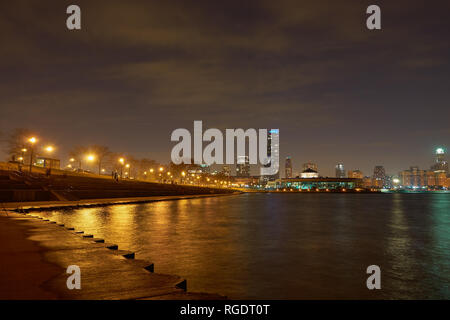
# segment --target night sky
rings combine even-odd
[[[317,162],[321,175],[333,175],[336,162],[343,162],[346,169],[361,169],[366,175],[371,174],[375,165],[384,165],[389,173],[394,174],[415,164],[426,170],[432,163],[434,149],[438,146],[450,147],[449,105],[450,91],[450,1],[444,1],[211,1],[0,1],[0,127],[3,137],[18,127],[34,129],[41,139],[56,146],[62,159],[67,158],[67,151],[75,144],[104,144],[116,151],[168,162],[172,145],[170,134],[175,128],[186,128],[193,131],[193,120],[203,120],[204,126],[214,128],[279,128],[283,169],[285,155],[292,156],[295,173],[307,161]],[[382,9],[382,31],[369,31],[366,27],[366,7],[377,3]],[[80,5],[82,13],[82,31],[69,31],[66,27],[66,7],[71,4]]]

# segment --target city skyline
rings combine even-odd
[[[62,154],[67,153],[69,144],[106,145],[112,149],[164,162],[170,159],[170,133],[177,128],[190,127],[193,120],[203,120],[207,128],[280,128],[280,160],[290,155],[297,162],[316,161],[324,175],[333,176],[336,163],[343,162],[348,169],[356,168],[368,173],[377,165],[383,165],[392,173],[404,170],[405,164],[428,167],[430,153],[438,146],[450,146],[448,77],[450,48],[447,39],[448,22],[445,9],[450,5],[443,1],[433,6],[407,2],[383,3],[383,29],[369,32],[365,26],[367,4],[290,2],[220,3],[203,2],[195,7],[183,3],[95,2],[79,1],[83,16],[81,31],[68,31],[65,25],[65,4],[55,1],[29,4],[18,2],[1,5],[1,34],[6,44],[0,54],[3,80],[0,89],[0,126],[3,136],[19,127],[35,130],[37,135],[49,138]],[[423,121],[424,114],[429,114],[433,121]]]

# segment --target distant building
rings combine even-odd
[[[408,188],[421,188],[428,185],[426,172],[424,170],[420,170],[419,167],[415,166],[411,166],[409,170],[405,170],[401,172],[400,173],[400,182],[403,187]]]
[[[237,160],[236,171],[236,176],[239,177],[250,177],[250,170],[249,157],[247,156],[238,156]]]
[[[305,162],[302,166],[302,171],[304,171],[308,169],[311,169],[317,172],[318,172],[318,168],[317,164],[310,162],[306,163]]]
[[[312,169],[313,168],[308,168],[304,170],[303,170],[301,174],[300,175],[301,178],[318,178],[318,172]]]
[[[435,163],[431,167],[429,171],[425,170],[421,170],[416,166],[411,166],[409,170],[405,170],[399,173],[401,187],[408,189],[423,189],[428,188],[437,189],[448,188],[448,164],[445,158],[445,152],[443,148],[437,148],[435,154]]]
[[[285,178],[292,178],[293,174],[292,173],[292,161],[290,156],[287,156],[285,162]]]
[[[59,159],[55,159],[44,157],[36,157],[35,165],[39,167],[41,167],[53,169],[60,169],[60,161]]]
[[[338,163],[335,168],[335,176],[338,178],[345,178],[346,176],[344,166],[342,163]]]
[[[373,184],[373,181],[371,177],[367,176],[365,176],[362,181],[362,186],[367,189],[368,189],[372,188]]]
[[[359,170],[349,170],[348,173],[348,178],[352,178],[363,179],[364,177],[363,172]]]
[[[312,177],[308,178],[299,178],[283,179],[279,180],[277,187],[280,188],[285,188],[301,190],[321,190],[325,191],[342,190],[340,191],[350,190],[358,188],[362,184],[360,179],[340,178],[325,178]],[[313,171],[315,171],[311,169],[305,169]]]
[[[273,130],[269,130],[268,134],[267,153],[268,157],[272,157],[272,155],[275,159],[279,159],[279,146],[280,145],[276,144],[274,137],[278,137],[279,133],[278,129],[271,129]],[[273,164],[276,166],[278,165],[277,172],[277,173],[273,175],[267,176],[268,180],[272,181],[278,179],[279,179],[280,175],[279,170],[279,164]],[[270,161],[265,167],[270,167],[273,165]],[[273,149],[272,151],[272,147],[273,145]],[[273,151],[273,156],[272,154]]]
[[[230,176],[231,174],[231,170],[229,166],[228,165],[224,165],[222,168],[222,172],[224,176]]]
[[[277,129],[271,129],[270,131],[269,129],[267,140],[268,138],[267,145],[267,155],[269,159],[272,157],[275,159],[279,159],[279,146],[277,140],[278,142],[279,130]],[[262,183],[266,183],[269,181],[273,181],[279,179],[280,175],[279,169],[280,171],[279,163],[274,163],[273,165],[269,160],[269,163],[263,166],[266,168],[271,168],[272,164],[277,171],[277,173],[272,175],[261,175],[260,179]],[[273,150],[272,149],[273,146]],[[273,155],[272,154],[273,151]]]
[[[386,175],[385,168],[382,166],[375,166],[373,176],[372,186],[375,188],[384,188],[386,183]]]
[[[247,176],[249,177],[238,177],[234,178],[233,183],[233,185],[240,187],[257,187],[259,184],[259,177],[251,176]]]
[[[448,163],[445,159],[445,152],[444,148],[437,148],[435,152],[436,159],[435,160],[435,164],[431,166],[431,170],[435,172],[436,173],[443,173],[448,174],[449,172],[449,168]]]

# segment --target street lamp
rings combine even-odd
[[[126,164],[126,166],[125,166],[128,170],[128,178],[131,178],[130,164]]]
[[[118,161],[121,165],[121,171],[120,176],[122,179],[123,173],[123,168],[125,160],[125,159],[121,157],[121,158],[118,159]]]
[[[93,154],[90,154],[86,155],[86,160],[89,162],[91,162],[95,160],[95,156]],[[81,161],[80,162],[81,164]]]
[[[46,151],[50,153],[54,151],[54,147],[52,146],[47,146],[45,149]]]
[[[38,141],[37,140],[35,137],[32,137],[28,139],[28,143],[29,142],[31,146],[30,159],[30,164],[29,169],[30,173],[32,172],[33,156],[34,147],[33,149],[34,144]]]

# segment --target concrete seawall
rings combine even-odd
[[[234,195],[238,193],[223,194],[189,195],[81,200],[75,201],[58,201],[3,203],[0,213],[0,240],[2,244],[0,251],[1,260],[0,277],[0,299],[151,299],[182,300],[205,299],[225,299],[225,297],[217,294],[187,292],[187,281],[179,276],[155,273],[153,262],[137,259],[134,252],[122,250],[116,244],[110,243],[70,226],[66,226],[29,212],[73,208],[89,207],[202,198]],[[66,283],[67,279],[70,275],[65,272],[69,265],[78,265],[81,270],[81,290],[68,290]]]
[[[1,209],[25,213],[36,211],[55,210],[60,209],[92,207],[115,205],[127,204],[148,203],[160,201],[168,201],[188,199],[194,199],[210,197],[216,197],[236,195],[243,192],[232,192],[234,193],[214,194],[181,195],[167,196],[135,197],[123,198],[92,199],[88,199],[72,201],[49,201],[27,202],[8,202],[2,203]]]
[[[22,214],[4,210],[0,215],[0,230],[2,245],[0,252],[2,263],[0,270],[0,299],[154,299],[224,299],[225,297],[214,294],[187,292],[187,281],[178,276],[154,273],[154,263],[137,259],[134,253],[124,250],[120,250],[117,245],[105,242],[70,226],[65,226],[32,214]],[[80,267],[81,273],[81,289],[68,290],[66,283],[67,279],[70,275],[66,273],[66,268],[71,265],[76,265]]]

